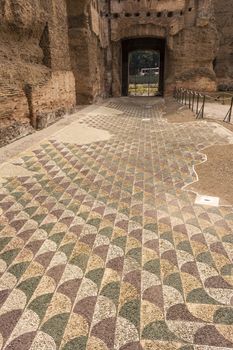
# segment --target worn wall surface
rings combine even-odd
[[[166,42],[164,93],[170,94],[176,85],[204,91],[213,91],[217,89],[229,89],[233,90],[233,0],[163,0],[159,1],[155,0],[142,0],[138,1],[132,0],[111,0],[111,41],[114,54],[113,61],[113,91],[116,96],[121,94],[122,78],[118,52],[121,46],[121,40],[129,38],[151,37],[155,38],[163,38]]]
[[[112,13],[111,38],[112,42],[117,42],[127,38],[153,37],[156,42],[156,38],[163,38],[166,42],[164,93],[168,94],[172,92],[175,86],[181,86],[194,89],[211,91],[216,89],[216,77],[213,67],[213,63],[218,47],[218,35],[216,26],[214,8],[211,0],[183,0],[173,1],[169,0],[159,1],[153,1],[142,0],[138,2],[131,0],[123,1],[111,0],[111,9]],[[116,60],[113,68],[115,77],[117,75],[114,71],[118,71],[118,76],[120,76],[119,66]],[[118,86],[114,91],[119,94],[119,78],[114,86]]]
[[[226,90],[228,89],[233,90],[233,0],[225,0],[223,1],[215,0],[214,4],[215,6],[215,14],[217,25],[218,32],[219,36],[219,50],[218,50],[215,62],[215,70],[217,77],[217,82],[220,89]]]
[[[43,114],[43,124],[47,125],[52,116],[59,116],[75,106],[75,83],[70,64],[68,40],[66,5],[65,1],[48,0],[0,0],[0,115],[1,145],[21,136],[21,125],[23,125],[23,134],[30,132],[41,124],[40,118]],[[46,115],[49,116],[46,122]]]
[[[108,56],[110,50],[108,24],[108,19],[101,14],[109,10],[106,2],[94,0],[93,1],[85,0],[81,0],[77,1],[73,0],[67,0],[68,23],[69,31],[69,40],[71,60],[72,69],[75,76],[76,84],[76,96],[78,103],[90,103],[98,97],[104,97],[108,95],[109,89],[107,81],[108,69]]]
[[[171,93],[175,86],[183,86],[203,90],[211,91],[216,89],[216,77],[213,67],[213,62],[216,56],[218,45],[218,36],[212,0],[163,0],[159,1],[155,0],[108,0],[104,1],[96,0],[67,0],[69,31],[69,39],[72,69],[76,79],[76,98],[79,103],[93,102],[96,98],[112,95],[120,97],[122,88],[121,45],[122,40],[129,38],[140,38],[144,37],[163,38],[166,42],[165,69],[165,75],[164,89],[166,94]]]

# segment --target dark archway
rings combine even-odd
[[[129,56],[132,51],[141,50],[150,50],[159,51],[160,55],[160,62],[159,85],[159,92],[162,96],[164,92],[164,78],[165,56],[165,49],[166,43],[165,39],[157,38],[146,37],[144,38],[138,38],[128,39],[122,40],[122,96],[128,96],[128,86],[129,74],[128,70],[129,62]]]

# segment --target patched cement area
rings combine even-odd
[[[104,106],[96,106],[96,108],[91,110],[89,112],[87,108],[87,115],[90,116],[97,116],[99,115],[108,116],[121,115],[122,113],[122,111],[119,111],[115,109]]]
[[[73,143],[79,145],[87,144],[95,142],[106,141],[110,139],[111,138],[111,134],[107,131],[95,128],[90,127],[83,124],[77,123],[73,123],[57,133],[50,138],[53,139],[66,143]]]
[[[228,143],[233,144],[233,132],[225,128],[226,123],[225,125],[224,123],[224,126],[220,125],[216,123],[211,123],[214,127],[213,132],[214,130],[214,133],[220,136],[225,138],[227,144]]]
[[[4,164],[0,166],[0,178],[10,177],[14,177],[21,176],[19,177],[27,176],[31,176],[35,174],[34,172],[29,171],[22,166],[13,164],[11,163],[4,163]],[[1,182],[1,178],[0,180]]]
[[[233,145],[221,145],[217,146],[213,146],[203,150],[207,157],[207,161],[195,166],[196,171],[198,176],[198,181],[185,188],[188,190],[192,190],[201,194],[219,197],[220,199],[220,204],[224,204],[233,205],[233,160],[232,156],[233,152]]]
[[[165,109],[163,114],[166,119],[168,123],[181,123],[192,122],[196,121],[195,115],[187,106],[183,106],[178,103],[173,99],[168,98],[170,99],[166,99]]]
[[[197,178],[194,183],[183,187],[187,190],[191,190],[201,195],[207,195],[219,197],[221,205],[233,205],[233,184],[232,180],[233,168],[232,156],[233,146],[233,132],[225,127],[229,125],[225,123],[219,124],[207,119],[199,120],[195,120],[195,114],[185,106],[181,106],[175,100],[168,99],[165,109],[164,116],[169,123],[179,123],[194,122],[203,123],[203,129],[207,123],[212,127],[213,133],[225,140],[226,145],[217,145],[209,148],[202,151],[204,159],[201,164],[195,165],[195,170],[197,174]]]

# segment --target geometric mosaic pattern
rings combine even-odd
[[[183,186],[195,180],[192,166],[204,158],[200,151],[207,146],[227,142],[213,132],[214,125],[201,122],[178,124],[169,124],[161,116],[161,105],[155,105],[150,109],[120,100],[108,106],[123,112],[120,116],[87,116],[80,121],[86,125],[109,131],[112,135],[110,140],[85,145],[65,144],[55,140],[44,140],[35,150],[23,153],[16,162],[35,174],[31,176],[9,178],[0,189],[0,207],[3,211],[0,221],[0,348],[8,350],[162,350],[210,350],[233,349],[233,212],[231,207],[205,207],[194,204],[194,195],[190,192],[182,190]],[[149,121],[142,120],[149,117]]]

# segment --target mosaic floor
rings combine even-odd
[[[233,210],[229,207],[211,207],[194,205],[195,195],[181,188],[196,179],[192,166],[205,158],[201,151],[205,146],[227,142],[225,137],[215,133],[215,124],[198,122],[178,124],[169,124],[162,116],[162,104],[147,106],[121,99],[108,103],[106,115],[92,113],[79,120],[84,125],[108,131],[112,136],[108,140],[81,145],[73,143],[64,143],[55,137],[44,141],[34,149],[21,154],[13,163],[25,168],[29,175],[8,177],[0,188],[0,207],[2,211],[0,222],[0,348],[8,350],[175,350],[210,350],[233,349]]]

